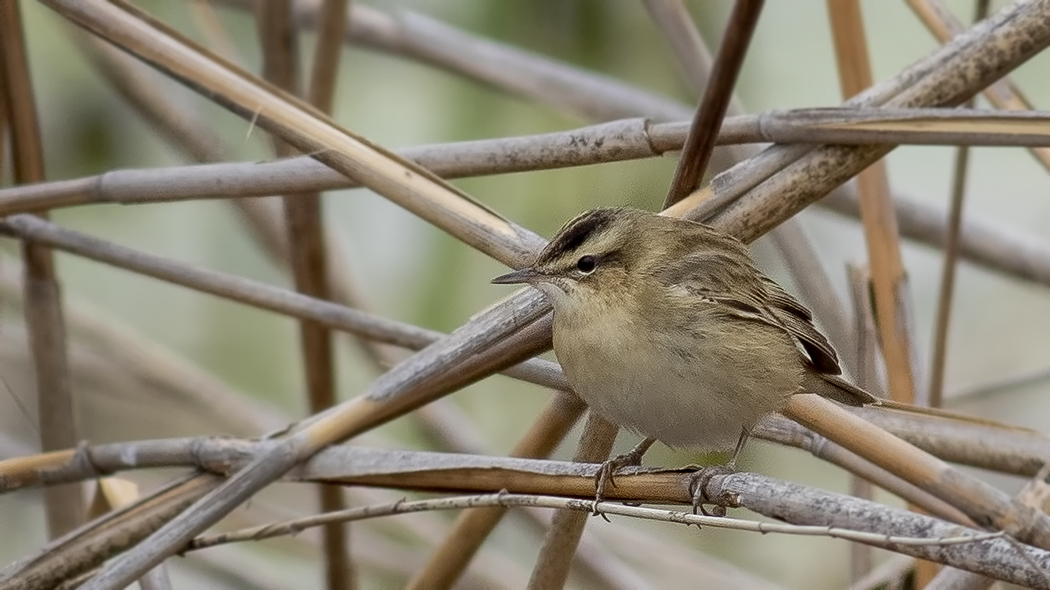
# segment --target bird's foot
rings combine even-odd
[[[732,462],[724,465],[704,466],[690,476],[689,485],[689,491],[692,498],[693,514],[699,512],[706,516],[724,517],[726,513],[726,506],[735,503],[727,493],[713,494],[707,489],[713,477],[729,475],[736,472],[735,467]],[[712,505],[710,512],[705,506]]]
[[[614,476],[616,472],[625,467],[636,467],[641,465],[641,460],[644,452],[637,447],[631,451],[604,462],[595,475],[595,497],[593,514],[598,516],[597,504],[604,500],[606,491],[609,486],[616,487]]]

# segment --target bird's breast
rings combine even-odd
[[[719,344],[717,324],[712,331],[693,330],[682,334],[670,333],[654,325],[640,325],[646,316],[623,312],[616,306],[609,306],[600,313],[581,314],[559,307],[554,317],[554,350],[570,384],[591,409],[613,423],[672,446],[711,450],[731,449],[743,428],[749,428],[761,417],[779,408],[784,398],[797,390],[801,377],[797,370],[779,370],[749,350],[727,350]]]

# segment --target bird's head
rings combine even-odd
[[[579,215],[565,224],[550,241],[532,265],[492,279],[494,284],[529,284],[544,292],[556,308],[577,303],[586,305],[595,298],[615,296],[631,289],[632,272],[641,260],[653,254],[646,245],[646,227],[655,216],[650,213],[627,207],[593,209]]]

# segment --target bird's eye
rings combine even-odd
[[[596,260],[594,256],[590,255],[585,255],[579,259],[576,266],[581,273],[588,274],[594,271],[596,264]]]

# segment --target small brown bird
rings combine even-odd
[[[842,379],[836,354],[826,338],[814,327],[810,311],[756,268],[747,247],[737,239],[701,224],[624,207],[594,209],[575,217],[562,228],[529,267],[492,279],[497,284],[527,283],[541,290],[552,303],[554,350],[571,386],[593,411],[609,421],[647,438],[633,452],[618,459],[618,466],[637,462],[655,439],[668,445],[710,451],[737,448],[728,465],[732,466],[751,428],[763,417],[782,408],[789,395],[810,391],[853,406],[879,402],[877,398]]]

